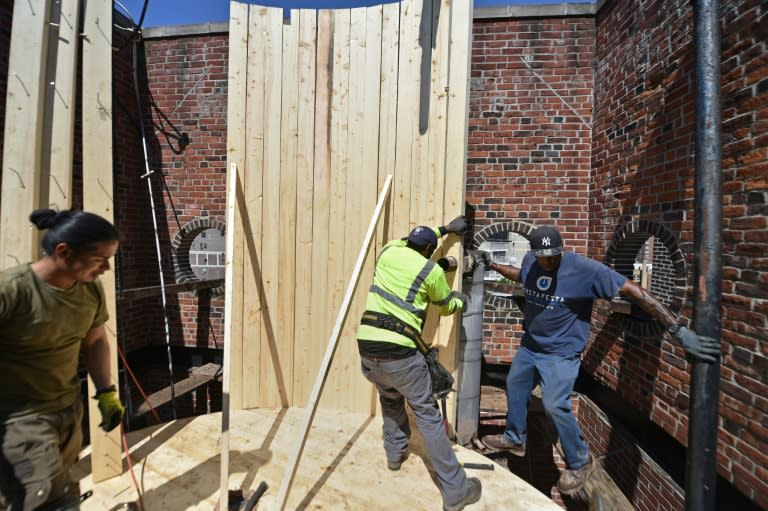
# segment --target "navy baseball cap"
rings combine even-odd
[[[408,234],[407,241],[418,247],[425,247],[431,244],[437,246],[437,236],[432,228],[425,226],[417,226]]]
[[[535,229],[530,238],[530,247],[535,257],[546,257],[560,255],[563,250],[562,238],[558,230],[551,226],[543,226]]]

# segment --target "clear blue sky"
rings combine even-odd
[[[226,21],[229,17],[229,0],[149,0],[147,11],[144,20],[143,27],[148,27],[221,21]],[[375,0],[248,0],[251,2],[266,5],[299,8],[313,7],[317,8],[344,7],[371,5],[384,2]],[[563,3],[563,0],[475,0],[475,7],[492,6],[496,5],[553,4]],[[115,0],[127,9],[135,22],[139,21],[145,0]],[[564,0],[568,3],[595,3],[595,0]]]

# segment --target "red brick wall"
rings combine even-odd
[[[569,247],[602,261],[612,243],[614,234],[629,222],[656,222],[673,234],[686,260],[689,291],[681,315],[691,318],[693,279],[695,84],[691,3],[685,0],[607,1],[589,30],[595,46],[581,48],[585,64],[562,57],[546,66],[569,68],[572,75],[594,77],[594,116],[588,106],[580,113],[593,123],[593,131],[582,133],[591,161],[576,167],[579,178],[560,188],[556,179],[574,175],[550,161],[520,161],[538,135],[552,128],[551,116],[537,111],[551,108],[546,96],[555,96],[525,68],[518,54],[536,55],[549,45],[531,34],[551,20],[474,20],[467,199],[480,226],[507,220],[557,224],[564,232]],[[766,431],[768,377],[765,346],[768,340],[766,259],[768,234],[766,146],[768,74],[765,53],[765,10],[758,1],[733,1],[722,4],[723,64],[724,283],[722,393],[720,407],[719,474],[764,508],[768,506]],[[678,346],[668,341],[621,340],[621,322],[605,309],[596,315],[593,341],[585,354],[584,367],[609,389],[684,445],[687,441],[690,367]],[[496,312],[486,315],[484,354],[487,363],[508,362],[516,349],[519,326],[488,321]],[[659,477],[647,475],[655,467],[635,464],[638,469],[631,490],[639,509],[680,509],[681,499],[642,490]],[[572,102],[582,84],[568,82],[553,87]],[[554,39],[559,47],[567,47],[572,33],[563,29]],[[599,428],[585,428],[595,445],[603,442]],[[565,210],[564,189],[574,195],[573,207]],[[661,483],[674,495],[674,484],[662,476]],[[578,18],[567,18],[560,23],[592,23]],[[571,115],[572,130],[580,125]]]
[[[657,221],[674,234],[687,261],[692,292],[694,91],[691,3],[687,0],[608,0],[597,17],[474,20],[467,181],[467,197],[479,228],[504,220],[558,225],[570,249],[602,260],[616,231],[628,222]],[[721,4],[723,94],[724,278],[719,454],[719,473],[761,507],[768,508],[768,398],[768,222],[768,84],[765,6],[760,0],[724,0]],[[153,188],[166,283],[173,283],[170,242],[181,226],[203,214],[224,220],[227,34],[154,39],[145,42],[146,72],[140,90]],[[604,311],[595,316],[595,335],[583,364],[605,388],[646,416],[681,444],[686,444],[689,365],[673,343],[621,340],[615,318]],[[116,36],[115,83],[116,222],[123,238],[119,287],[125,289],[159,284],[151,213],[133,82],[131,47],[124,36]],[[191,292],[169,297],[170,338],[173,346],[221,347],[222,299],[203,304]],[[162,303],[155,297],[120,305],[118,338],[130,350],[165,343]],[[674,493],[674,485],[649,464],[640,463],[627,488],[638,509],[679,509],[679,498],[653,496]],[[484,347],[487,363],[509,362],[515,352],[519,323],[485,323],[493,339],[493,354]],[[613,429],[583,405],[579,414],[591,443],[602,448]],[[0,63],[6,71],[11,0],[0,0]],[[181,133],[188,135],[190,144],[180,152],[178,142]],[[682,314],[691,318],[690,290]],[[0,80],[3,96],[7,73]]]
[[[639,2],[620,0],[607,2],[596,19],[598,36],[595,65],[595,121],[593,135],[593,187],[590,193],[589,255],[598,259],[604,255],[613,234],[621,224],[633,219],[660,222],[675,234],[689,266],[688,285],[693,286],[695,87],[692,4],[685,0]],[[722,1],[721,14],[723,93],[722,109],[724,221],[723,226],[723,350],[718,447],[719,472],[749,498],[768,507],[768,428],[768,401],[763,398],[768,390],[768,360],[765,349],[768,339],[766,259],[768,244],[766,160],[768,136],[768,68],[764,50],[766,15],[763,1]],[[687,443],[690,368],[677,345],[615,340],[611,318],[604,324],[602,318],[596,323],[597,336],[585,355],[585,365],[597,378],[683,444]],[[690,319],[692,298],[689,293],[683,314]]]
[[[507,220],[517,220],[537,225],[553,224],[558,226],[568,247],[582,254],[587,252],[588,204],[591,147],[590,143],[595,32],[594,19],[589,16],[539,19],[476,19],[473,26],[466,200],[473,210],[476,232],[488,225]],[[489,306],[486,311],[483,354],[487,363],[509,363],[519,342],[521,325],[506,322],[507,310],[494,312]]]
[[[163,251],[165,278],[168,283],[174,282],[170,242],[182,227],[200,217],[212,217],[223,222],[225,218],[226,196],[226,130],[228,34],[217,34],[150,40],[144,42],[147,82],[143,98],[148,107],[147,124],[151,169],[158,171],[152,179]],[[170,323],[172,343],[203,348],[220,346],[223,339],[223,297],[209,299],[191,292],[169,296]],[[158,335],[153,335],[152,342],[158,342]],[[154,243],[148,237],[142,243]],[[143,215],[149,215],[150,211],[145,209]],[[157,272],[157,268],[147,270]]]

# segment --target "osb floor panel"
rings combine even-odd
[[[415,430],[411,443],[411,453],[398,472],[388,471],[381,442],[381,418],[322,410],[317,411],[285,506],[288,510],[369,511],[401,509],[430,511],[442,509],[440,493],[422,456],[421,440]],[[129,433],[127,437],[133,471],[141,489],[145,511],[213,510],[218,501],[220,478],[219,450],[221,414],[217,413],[174,421]],[[268,488],[255,509],[272,510],[277,509],[277,497],[289,459],[293,454],[305,414],[303,408],[278,410],[258,409],[238,411],[231,413],[229,490],[255,490],[262,481],[267,483]],[[549,498],[501,466],[494,464],[494,470],[468,469],[469,475],[481,478],[484,494],[478,503],[466,507],[466,511],[562,511]],[[82,511],[103,511],[126,509],[122,504],[138,501],[138,494],[129,469],[119,476],[94,485],[90,475],[90,456],[87,448],[75,468],[75,477],[80,480],[81,493],[92,489],[94,494],[81,505]],[[459,461],[471,463],[493,463],[489,459],[474,451],[455,445]]]

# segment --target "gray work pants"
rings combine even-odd
[[[410,436],[410,428],[405,407],[406,400],[411,408],[416,424],[423,437],[428,457],[436,472],[445,505],[455,505],[466,496],[467,478],[464,469],[460,466],[444,428],[443,420],[437,407],[431,396],[431,381],[424,357],[416,351],[412,356],[402,359],[383,361],[370,360],[361,355],[361,369],[364,376],[378,388],[383,418],[384,449],[388,460],[396,461],[400,459],[407,449]]]

